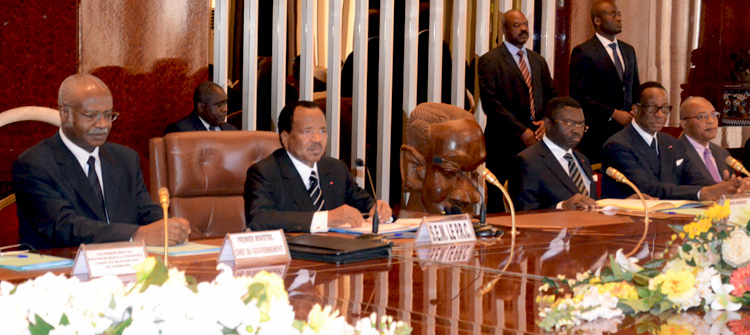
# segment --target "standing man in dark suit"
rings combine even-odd
[[[364,222],[363,213],[369,212],[372,216],[376,204],[381,223],[387,221],[392,213],[388,204],[381,200],[376,200],[356,184],[347,167],[343,162],[324,155],[327,142],[326,120],[323,112],[315,103],[307,101],[298,101],[285,105],[279,116],[278,127],[283,148],[277,150],[270,156],[253,165],[248,169],[244,196],[247,226],[253,230],[283,229],[287,232],[326,232],[330,226],[350,225],[357,228]]]
[[[569,210],[581,209],[586,210],[596,208],[596,185],[590,163],[584,155],[572,150],[579,142],[587,129],[583,112],[580,105],[570,97],[553,98],[546,107],[544,123],[546,130],[541,141],[522,151],[516,158],[516,172],[510,180],[509,186],[516,208],[520,210],[555,208]]]
[[[165,130],[165,134],[173,132],[196,131],[215,131],[238,130],[233,125],[226,123],[227,119],[228,105],[228,97],[222,87],[211,81],[207,81],[202,83],[195,89],[193,99],[193,110],[190,115],[176,122],[169,125]]]
[[[552,79],[545,59],[535,52],[524,47],[529,36],[528,21],[522,12],[514,9],[505,13],[503,25],[505,42],[482,56],[479,61],[479,74],[480,96],[482,108],[487,116],[485,135],[487,146],[487,155],[486,162],[487,168],[494,172],[501,181],[508,180],[513,168],[509,163],[516,154],[540,140],[544,132],[543,110],[548,101],[558,94],[552,84]],[[503,197],[498,189],[488,188],[488,212],[503,212]]]
[[[641,103],[633,105],[635,120],[621,131],[611,137],[604,145],[602,170],[604,171],[610,166],[620,171],[645,194],[655,198],[666,199],[707,200],[713,201],[719,199],[721,195],[742,192],[746,187],[741,179],[734,176],[725,175],[726,180],[718,183],[700,172],[702,162],[691,159],[681,142],[669,135],[659,132],[664,125],[671,110],[665,89],[658,82],[647,82],[640,86],[638,90]],[[633,191],[626,185],[616,182],[605,174],[602,186],[603,197],[622,198],[632,195]]]
[[[718,183],[724,179],[723,176],[733,174],[733,169],[726,162],[727,157],[731,156],[727,150],[709,141],[717,136],[719,114],[710,102],[704,98],[700,97],[689,97],[680,106],[680,124],[684,131],[679,139],[685,147],[688,156],[695,162],[702,162],[702,164],[697,164],[702,174]]]
[[[587,124],[590,128],[579,145],[580,150],[595,163],[601,162],[601,154],[602,146],[607,139],[632,121],[632,116],[630,112],[632,104],[637,103],[638,99],[635,91],[640,85],[638,67],[634,47],[615,38],[622,30],[621,15],[616,5],[610,0],[596,1],[591,8],[591,17],[596,33],[591,39],[575,47],[571,55],[569,74],[570,95],[581,103]]]
[[[18,208],[20,242],[29,244],[38,249],[78,246],[82,243],[96,243],[134,240],[143,240],[148,245],[164,245],[164,225],[162,212],[159,206],[153,203],[144,183],[140,167],[138,154],[132,149],[105,141],[119,113],[113,111],[112,95],[107,87],[99,78],[86,74],[76,74],[65,79],[60,87],[58,101],[61,120],[60,131],[53,136],[44,140],[21,154],[13,165],[12,173]],[[176,244],[186,241],[190,232],[189,223],[181,218],[168,219],[169,226],[169,244]]]

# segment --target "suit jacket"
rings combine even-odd
[[[568,174],[545,143],[541,141],[519,153],[516,157],[515,172],[509,182],[509,189],[517,209],[524,210],[555,208],[558,203],[567,199],[580,192]],[[593,177],[593,171],[587,158],[582,154],[574,150],[573,153],[586,176],[591,181],[590,190],[590,196],[595,199],[597,187]]]
[[[283,229],[287,232],[309,232],[315,209],[307,190],[307,185],[303,181],[288,155],[286,150],[282,148],[277,150],[271,155],[248,168],[244,196],[247,226],[253,230],[260,230]],[[342,205],[346,204],[366,213],[374,205],[375,201],[368,193],[357,185],[345,164],[341,161],[324,155],[317,163],[319,178],[319,184],[325,201],[323,210],[332,210]]]
[[[637,61],[634,47],[618,39],[618,47],[621,51],[625,68],[622,81],[617,73],[614,63],[599,39],[595,36],[589,40],[575,47],[571,55],[569,73],[570,95],[582,105],[587,124],[591,127],[585,134],[578,147],[594,162],[600,162],[602,145],[611,136],[624,128],[614,120],[610,120],[611,116],[615,109],[630,111],[633,104],[638,102],[637,89],[640,85]]]
[[[197,113],[194,110],[191,114],[184,118],[167,126],[164,133],[165,135],[169,133],[175,132],[198,131],[208,131],[201,121]],[[222,131],[229,130],[239,130],[232,125],[228,123],[225,123],[219,127]]]
[[[105,214],[83,170],[73,154],[64,144],[59,133],[46,139],[22,153],[14,163],[12,169],[14,188],[17,198],[20,242],[30,244],[39,249],[75,246],[85,243],[97,243],[129,240],[138,227],[163,218],[161,208],[153,203],[144,183],[137,153],[133,150],[117,144],[107,142],[99,148],[101,164],[104,195],[111,223],[107,223]]]
[[[698,164],[703,165],[701,161],[696,161],[689,156],[681,142],[666,133],[657,133],[659,155],[657,156],[636,130],[631,123],[621,131],[611,137],[604,145],[602,171],[611,166],[623,173],[629,180],[639,188],[641,192],[660,199],[677,199],[698,200],[697,194],[703,186],[713,185],[714,181],[700,172]],[[617,182],[605,174],[603,178],[602,189],[603,197],[618,198],[624,198],[634,193],[628,186]]]
[[[698,153],[689,141],[684,133],[678,139],[683,145],[687,154],[692,161],[696,162],[699,172],[709,179],[713,179],[706,165],[704,164],[702,159],[703,153]],[[726,158],[732,155],[727,150],[713,143],[709,142],[709,147],[717,165],[718,173],[723,179],[723,174],[725,170],[731,175],[735,172],[730,166],[726,164]]]

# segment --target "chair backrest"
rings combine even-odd
[[[171,133],[162,138],[153,138],[149,141],[150,151],[150,192],[154,201],[158,202],[158,189],[165,186],[171,195],[170,206],[170,215],[189,219],[191,226],[191,238],[222,236],[227,233],[240,232],[246,227],[243,196],[247,169],[253,164],[269,155],[281,146],[278,134],[266,131],[231,131],[213,132],[200,131]]]

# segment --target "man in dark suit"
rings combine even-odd
[[[685,148],[688,156],[695,162],[702,162],[702,164],[697,164],[701,173],[705,176],[712,179],[716,183],[720,182],[728,176],[733,173],[733,169],[725,161],[731,155],[727,150],[715,144],[710,142],[717,134],[719,114],[710,102],[704,98],[700,97],[689,97],[680,106],[680,125],[684,131],[679,139]]]
[[[480,96],[482,108],[487,116],[485,135],[487,146],[486,166],[502,181],[507,180],[513,170],[508,162],[521,151],[541,139],[544,131],[543,111],[547,102],[558,94],[552,85],[552,79],[545,59],[535,52],[524,47],[529,36],[528,21],[522,12],[514,9],[505,13],[503,25],[505,42],[482,56],[479,61],[479,74]],[[488,212],[503,212],[503,195],[496,188],[488,188]]]
[[[548,104],[545,111],[545,135],[541,141],[522,151],[516,158],[516,171],[509,182],[509,189],[517,209],[524,210],[555,208],[569,210],[581,209],[586,210],[596,208],[596,185],[590,163],[584,155],[572,150],[578,143],[587,129],[580,104],[568,97],[553,98]]]
[[[149,245],[164,245],[164,226],[162,212],[159,206],[153,203],[145,186],[140,168],[138,154],[133,150],[123,146],[106,142],[112,123],[119,116],[113,109],[112,95],[106,85],[96,77],[84,73],[68,77],[61,85],[58,100],[61,122],[60,132],[44,140],[21,154],[13,165],[12,172],[18,207],[20,242],[29,244],[38,249],[77,246],[83,243],[96,243],[135,240],[142,240]],[[190,230],[188,222],[181,218],[170,218],[169,223],[169,244],[181,243],[187,240]]]
[[[570,95],[581,103],[587,124],[590,128],[579,145],[579,149],[595,163],[601,162],[601,147],[607,139],[632,121],[632,116],[630,112],[632,104],[637,103],[638,98],[634,91],[640,84],[638,68],[635,51],[631,45],[616,39],[616,35],[622,31],[621,15],[613,1],[597,1],[591,8],[591,17],[596,33],[591,39],[575,47],[571,55],[569,73]]]
[[[683,145],[675,138],[660,132],[666,121],[671,108],[668,103],[666,90],[657,82],[647,82],[640,86],[638,90],[641,103],[633,105],[634,113],[634,121],[607,141],[603,149],[603,172],[610,166],[620,171],[645,194],[662,199],[717,200],[724,194],[732,194],[743,191],[745,187],[741,179],[733,176],[727,180],[717,183],[700,172],[701,161],[695,161],[688,156]],[[627,185],[619,183],[605,175],[602,186],[603,197],[623,198],[634,193]]]
[[[279,116],[278,127],[283,148],[277,150],[270,156],[253,165],[248,169],[244,196],[247,226],[253,230],[283,229],[287,232],[324,232],[333,226],[350,225],[354,227],[361,226],[364,220],[362,213],[368,212],[372,215],[376,204],[381,223],[387,221],[391,216],[391,208],[382,200],[375,200],[364,190],[358,186],[343,162],[324,155],[327,142],[326,122],[324,113],[315,103],[307,101],[298,101],[285,106]]]
[[[173,132],[196,131],[216,131],[237,130],[237,128],[227,122],[228,102],[228,98],[222,87],[213,82],[207,81],[202,83],[195,89],[193,99],[193,110],[190,115],[176,122],[169,125],[165,130],[165,134]]]

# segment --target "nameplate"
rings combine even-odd
[[[459,243],[461,244],[441,245],[425,248],[419,248],[417,252],[419,259],[426,261],[440,263],[466,263],[472,259],[475,243]]]
[[[731,213],[726,222],[744,227],[747,226],[750,219],[750,194],[738,194],[734,195],[727,195],[721,198],[717,203],[720,205],[724,204],[724,201],[728,200],[731,212]]]
[[[427,243],[434,244],[455,243],[476,241],[476,236],[471,222],[467,213],[458,215],[440,216],[425,216],[417,232],[415,240],[416,243]]]
[[[263,271],[276,274],[283,279],[287,272],[289,265],[290,261],[286,261],[288,262],[278,264],[274,264],[258,266],[238,266],[236,265],[232,268],[234,277],[238,277],[243,276],[251,278],[260,272]]]
[[[108,275],[118,276],[135,274],[136,270],[134,266],[143,262],[147,255],[144,243],[143,241],[135,242],[126,241],[128,242],[120,242],[96,244],[82,244],[79,248],[71,273],[72,276],[76,276],[87,275],[89,279]]]
[[[283,230],[277,230],[227,234],[222,245],[218,258],[218,262],[232,262],[236,265],[241,264],[246,264],[277,263],[291,260],[289,251]]]

